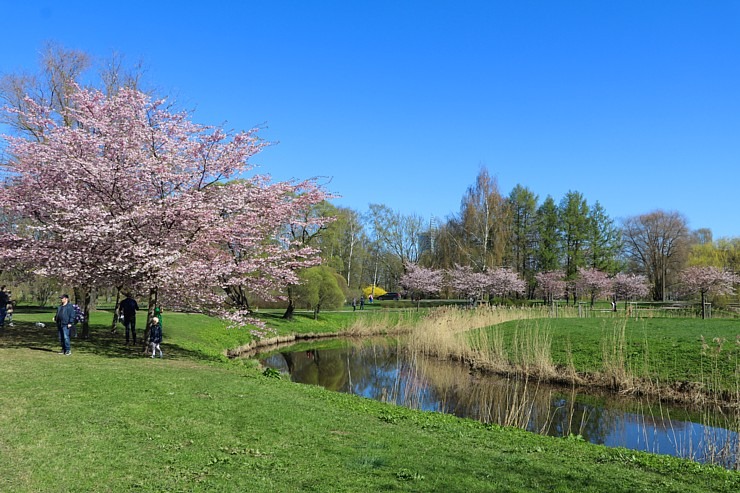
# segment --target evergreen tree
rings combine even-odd
[[[558,209],[553,198],[548,195],[544,202],[537,210],[537,214],[535,226],[536,230],[535,258],[536,262],[536,269],[538,272],[553,271],[560,268],[560,233],[558,227]]]
[[[558,214],[561,233],[562,250],[564,257],[564,269],[567,281],[572,281],[578,273],[578,268],[586,265],[586,256],[589,232],[591,224],[587,203],[581,192],[569,191],[561,201]]]
[[[508,199],[511,218],[510,249],[510,258],[508,264],[513,265],[516,271],[532,286],[535,266],[535,259],[537,204],[538,197],[530,189],[517,184],[511,192]]]
[[[588,254],[587,265],[592,268],[611,274],[613,274],[620,270],[620,267],[618,259],[622,249],[621,230],[614,225],[614,221],[610,218],[601,204],[597,201],[590,209],[589,214],[590,226],[588,230]]]

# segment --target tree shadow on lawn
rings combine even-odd
[[[119,330],[115,333],[110,333],[110,326],[96,325],[90,325],[90,338],[85,339],[81,338],[81,327],[77,327],[79,337],[70,337],[72,353],[88,353],[113,358],[144,358],[143,329],[137,329],[137,345],[125,345],[125,332]],[[44,322],[44,327],[37,326],[35,322],[28,322],[14,321],[13,327],[6,325],[0,331],[0,349],[25,349],[55,353],[62,351],[55,322]],[[186,350],[164,342],[162,348],[166,359],[197,359],[202,356],[193,351]]]

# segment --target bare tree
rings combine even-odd
[[[665,300],[667,287],[683,267],[688,255],[690,240],[686,217],[675,211],[668,212],[657,210],[646,214],[630,217],[625,220],[623,226],[623,233],[627,255],[634,261],[639,270],[645,274],[652,286],[652,296],[654,300]]]
[[[0,97],[6,105],[19,111],[6,117],[3,122],[20,133],[40,141],[43,139],[42,127],[25,119],[22,114],[28,107],[27,97],[52,111],[68,126],[72,125],[70,109],[70,98],[85,71],[91,67],[90,58],[86,53],[74,50],[67,50],[56,44],[47,43],[41,55],[39,74],[7,74],[0,81]]]
[[[419,239],[423,229],[423,221],[418,215],[404,215],[391,209],[387,206],[382,204],[370,204],[370,223],[376,240],[381,250],[386,252],[397,258],[402,269],[410,263],[417,263],[419,258]]]
[[[468,263],[474,266],[476,270],[483,272],[490,268],[501,266],[507,250],[509,238],[511,234],[510,221],[510,207],[508,201],[499,192],[497,180],[489,174],[486,168],[482,168],[476,178],[475,184],[469,187],[462,201],[459,221],[463,235],[460,239],[460,246]]]
[[[70,105],[71,97],[77,86],[84,86],[83,78],[87,72],[94,68],[92,57],[83,51],[67,49],[58,44],[48,42],[41,53],[38,72],[34,74],[24,73],[7,74],[0,78],[0,101],[5,105],[18,111],[14,113],[4,113],[1,120],[21,135],[40,141],[44,138],[41,126],[27,120],[22,116],[28,108],[28,99],[50,109],[53,114],[58,116],[65,126],[70,126],[74,124]],[[114,53],[110,59],[99,64],[98,69],[99,81],[106,94],[113,94],[123,87],[141,90],[142,80],[145,71],[142,62],[127,67],[121,54]]]

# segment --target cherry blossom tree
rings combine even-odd
[[[412,298],[416,298],[417,302],[417,310],[419,307],[421,296],[439,293],[442,287],[444,272],[427,268],[412,263],[408,263],[405,268],[405,273],[400,280],[400,285],[407,290],[411,292]]]
[[[553,303],[555,299],[560,298],[566,293],[566,284],[564,272],[556,269],[555,271],[540,272],[535,275],[535,279],[537,284],[537,290],[541,295],[546,303]]]
[[[281,234],[286,221],[300,218],[299,210],[324,200],[326,193],[312,181],[270,184],[269,177],[245,175],[253,169],[249,160],[267,144],[257,137],[256,129],[236,133],[191,122],[188,114],[168,111],[163,100],[155,100],[134,89],[122,89],[109,97],[98,91],[76,88],[65,111],[71,124],[60,123],[51,110],[28,99],[20,117],[39,130],[35,139],[6,136],[8,158],[3,164],[6,177],[0,191],[0,205],[8,214],[28,219],[23,228],[6,232],[0,239],[4,257],[27,262],[39,272],[87,289],[100,285],[126,285],[148,291],[150,311],[158,301],[224,316],[239,325],[259,322],[249,317],[249,307],[228,302],[228,291],[240,285],[248,292],[272,293],[297,280],[296,269],[316,264],[315,250],[305,247],[291,248],[290,239]]]
[[[577,292],[584,293],[589,296],[592,308],[596,298],[611,294],[613,289],[612,281],[605,272],[599,270],[594,268],[587,268],[579,267],[578,272],[578,276],[575,280],[575,284]]]
[[[446,271],[448,285],[452,291],[461,295],[467,298],[479,299],[489,286],[490,280],[487,274],[474,271],[472,267],[468,266],[461,266],[455,263],[455,267]]]
[[[510,293],[524,294],[526,292],[527,284],[516,272],[511,269],[505,268],[498,268],[488,271],[488,278],[489,282],[487,288],[491,295],[502,297]]]
[[[699,292],[701,296],[702,312],[702,319],[706,318],[706,304],[705,302],[707,294],[722,295],[734,294],[734,286],[738,281],[737,276],[731,272],[722,270],[712,266],[696,266],[689,267],[680,272],[679,276],[679,280],[689,294]]]
[[[625,300],[625,305],[628,300],[640,299],[647,297],[650,292],[650,285],[647,277],[643,275],[633,274],[617,273],[612,279],[612,284],[615,307],[618,300]]]

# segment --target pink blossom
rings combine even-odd
[[[488,271],[488,278],[489,282],[487,288],[491,295],[502,297],[510,293],[515,293],[522,294],[526,292],[526,281],[521,278],[517,272],[507,268],[499,268]]]
[[[643,275],[619,273],[612,277],[612,287],[615,300],[632,300],[644,298],[649,294],[650,288],[647,277]]]
[[[535,278],[537,285],[537,290],[546,302],[551,302],[562,297],[565,293],[566,289],[566,283],[564,273],[559,270],[554,271],[536,273]]]
[[[578,276],[575,281],[576,292],[586,295],[589,299],[592,306],[596,298],[611,295],[613,291],[613,283],[606,273],[594,268],[585,268],[579,267],[578,272]]]
[[[249,175],[253,167],[249,160],[269,144],[258,138],[256,129],[235,133],[190,122],[188,114],[169,112],[163,100],[154,100],[139,91],[125,88],[111,97],[94,90],[78,89],[71,97],[68,126],[56,122],[47,109],[30,101],[23,117],[42,128],[40,141],[7,136],[9,160],[5,162],[6,180],[0,191],[0,206],[20,225],[0,236],[2,256],[38,272],[78,286],[121,286],[148,291],[166,305],[220,315],[236,323],[258,323],[244,306],[233,306],[225,292],[235,285],[246,292],[269,296],[297,280],[295,270],[318,263],[317,250],[294,245],[284,228],[289,223],[322,224],[330,219],[307,219],[303,211],[329,197],[314,181],[271,183],[268,176]]]
[[[423,295],[434,294],[438,293],[441,289],[443,280],[443,272],[427,268],[422,267],[409,262],[406,266],[406,272],[400,280],[400,285],[413,293],[419,297]]]
[[[490,283],[489,277],[484,273],[476,272],[469,266],[461,266],[456,264],[454,268],[446,271],[449,287],[454,292],[465,297],[481,298],[488,287]]]

